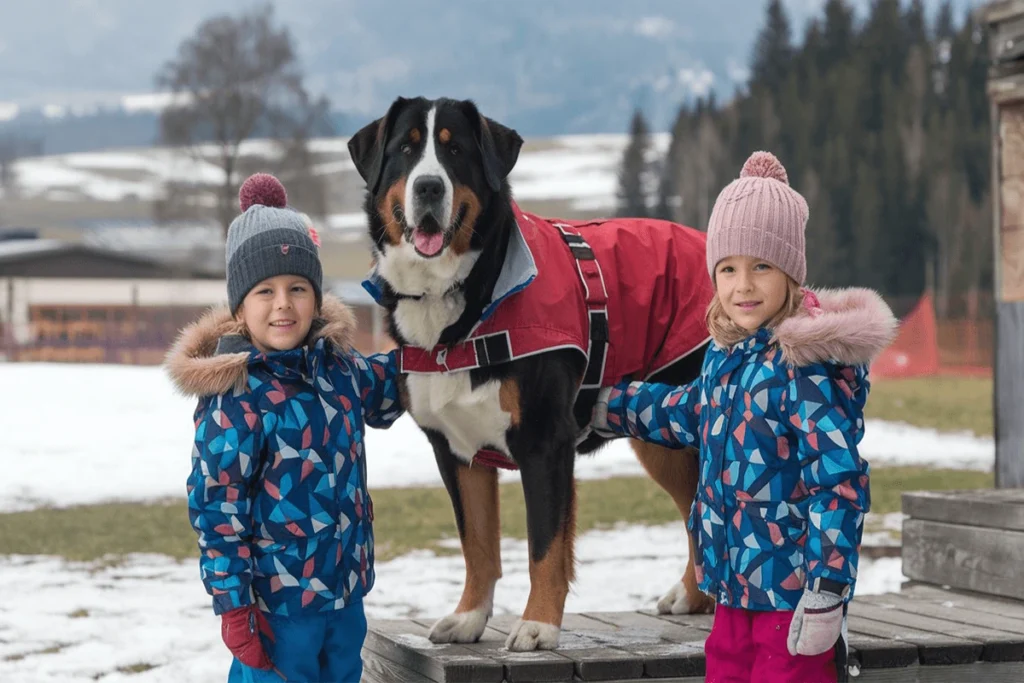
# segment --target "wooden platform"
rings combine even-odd
[[[525,681],[630,681],[660,679],[666,683],[695,683],[704,679],[703,645],[712,625],[712,616],[659,616],[644,612],[566,614],[559,650],[547,652],[511,653],[503,649],[505,635],[515,618],[506,616],[492,619],[480,643],[461,645],[434,645],[425,638],[433,620],[372,620],[363,653],[366,683],[509,683]],[[918,584],[892,594],[856,597],[851,607],[849,618],[852,681],[874,682],[911,681],[943,683],[1019,683],[1024,680],[1024,602]]]
[[[907,516],[903,524],[902,543],[903,572],[910,579],[998,596],[1024,600],[1024,489],[982,489],[973,491],[909,492],[902,495],[902,510]]]

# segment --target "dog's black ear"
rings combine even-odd
[[[399,96],[392,104],[385,116],[366,125],[351,137],[347,145],[352,159],[358,172],[366,183],[367,188],[372,194],[377,192],[384,164],[384,151],[396,117],[410,100]]]
[[[480,114],[473,101],[465,101],[463,105],[465,113],[476,128],[476,137],[481,153],[485,178],[492,191],[499,192],[502,182],[509,174],[517,161],[523,140],[516,131]]]

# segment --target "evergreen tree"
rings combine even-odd
[[[781,86],[791,68],[793,56],[792,38],[789,19],[781,0],[769,0],[766,13],[766,23],[757,38],[754,50],[752,74],[754,82],[769,91]]]
[[[637,109],[632,117],[629,142],[624,152],[619,174],[618,216],[647,216],[649,212],[647,200],[650,169],[648,161],[648,153],[650,145],[649,127],[641,110]]]
[[[948,0],[931,28],[927,24],[923,0],[873,0],[864,24],[856,24],[849,0],[826,0],[820,20],[809,21],[799,46],[791,43],[789,22],[780,0],[771,0],[752,56],[750,81],[723,107],[707,99],[680,109],[659,187],[658,215],[703,228],[718,191],[734,178],[749,153],[764,148],[777,154],[807,199],[811,212],[807,233],[809,278],[814,284],[835,286],[870,285],[887,295],[913,298],[932,285],[946,312],[965,296],[992,285],[989,101],[985,91],[988,49],[986,32],[970,14],[958,26]]]

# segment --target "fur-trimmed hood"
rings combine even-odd
[[[209,310],[198,320],[184,328],[166,355],[164,367],[178,391],[187,396],[209,396],[244,388],[248,378],[248,367],[251,360],[260,354],[254,354],[254,348],[242,335],[242,326],[233,316],[226,306]],[[340,351],[348,352],[356,326],[355,318],[350,309],[336,297],[324,295],[320,316],[314,320],[307,343],[324,338]]]
[[[894,339],[898,323],[891,310],[878,293],[865,287],[864,288],[809,290],[800,313],[783,321],[775,328],[772,341],[778,343],[786,361],[800,367],[820,362],[834,361],[848,365],[867,365]]]

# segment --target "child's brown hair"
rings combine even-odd
[[[751,332],[739,326],[729,318],[720,301],[716,292],[707,309],[706,316],[706,324],[712,337],[718,345],[724,348],[728,348],[750,336]],[[778,313],[765,323],[765,327],[773,329],[784,320],[796,314],[801,308],[803,301],[803,293],[800,285],[790,277],[787,277],[788,290],[782,307]]]

